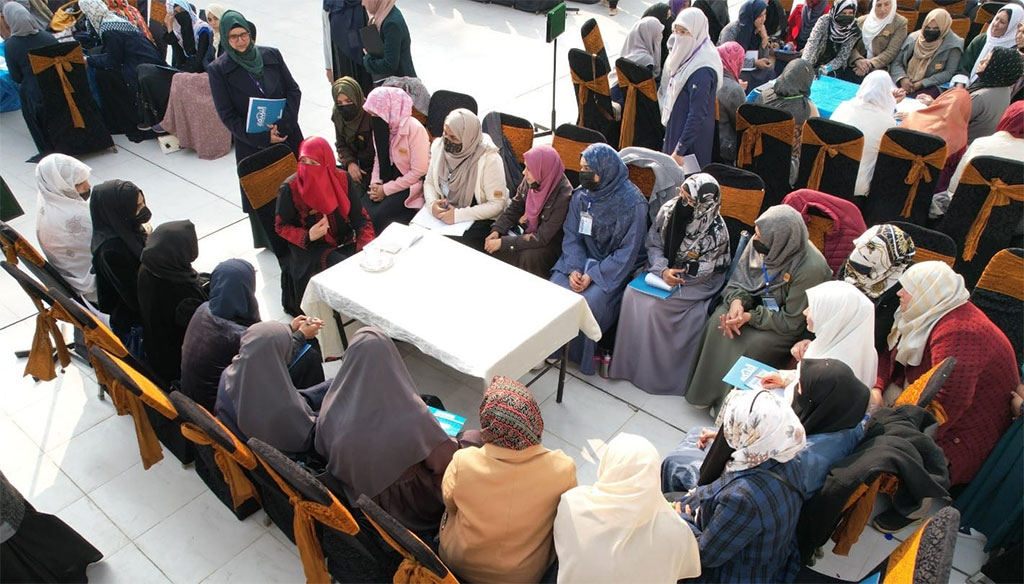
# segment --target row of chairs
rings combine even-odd
[[[977,35],[984,34],[995,15],[1006,3],[1002,1],[988,1],[978,5],[973,15],[967,13],[967,5],[966,0],[960,0],[950,3],[940,3],[935,0],[921,0],[917,7],[913,0],[899,0],[896,7],[897,13],[907,18],[908,26],[908,32],[913,32],[922,28],[924,20],[930,11],[937,8],[946,9],[952,16],[951,31],[964,39],[965,46]]]

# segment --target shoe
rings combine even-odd
[[[877,530],[883,533],[890,534],[896,533],[911,525],[921,522],[921,519],[910,519],[893,510],[889,510],[876,516],[872,524]]]
[[[139,123],[138,125],[137,123],[137,129],[140,131],[150,131],[152,127],[152,126],[143,123]]]
[[[46,154],[44,153],[38,153],[26,160],[25,162],[31,164],[37,164],[42,158],[46,156]]]
[[[609,11],[609,16],[614,16],[618,14],[618,9],[616,8],[610,8]]]
[[[151,127],[150,130],[158,134],[166,134],[167,132],[160,124],[156,124]]]

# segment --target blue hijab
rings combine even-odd
[[[235,322],[246,327],[261,321],[255,294],[255,270],[251,264],[241,259],[230,259],[220,263],[211,273],[209,307],[212,314],[218,317]]]
[[[573,207],[578,207],[578,211],[588,211],[592,217],[592,236],[584,238],[589,258],[602,260],[619,248],[634,220],[634,211],[637,205],[647,205],[646,201],[637,187],[630,182],[627,168],[615,150],[607,144],[598,143],[587,146],[582,155],[588,166],[599,178],[598,188],[593,191],[580,187],[574,197]],[[579,266],[585,262],[587,258],[579,258]]]
[[[760,48],[760,37],[755,34],[754,22],[762,12],[766,10],[768,6],[766,0],[747,0],[741,7],[737,24],[738,30],[737,35],[735,40],[746,50],[754,50]]]

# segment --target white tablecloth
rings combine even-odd
[[[319,337],[324,356],[340,356],[342,348],[331,310],[379,328],[394,339],[410,342],[426,354],[460,371],[482,379],[486,385],[495,374],[518,378],[582,331],[591,339],[600,340],[601,330],[582,296],[439,235],[425,231],[421,240],[394,256],[394,265],[384,272],[370,273],[359,267],[364,251],[311,278],[301,305],[306,314],[326,321]],[[402,230],[420,229],[393,223]]]

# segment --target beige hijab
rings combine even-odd
[[[496,150],[491,139],[483,134],[480,119],[468,109],[459,108],[452,111],[446,118],[444,124],[450,131],[452,135],[461,141],[462,147],[458,153],[447,152],[442,145],[437,176],[439,183],[447,182],[449,186],[448,200],[455,208],[465,208],[473,205],[478,173],[477,169],[480,158],[489,150]],[[445,138],[438,138],[443,142]]]
[[[909,79],[914,83],[927,77],[928,68],[933,58],[943,43],[946,35],[950,30],[952,22],[952,16],[944,9],[938,8],[929,12],[922,24],[921,30],[916,32],[917,36],[912,56],[906,68]],[[939,27],[940,33],[939,38],[931,42],[925,42],[923,35],[923,29],[932,21]]]
[[[911,300],[906,310],[897,309],[893,327],[888,337],[889,349],[896,349],[896,360],[905,365],[916,366],[921,364],[924,351],[933,328],[946,314],[968,302],[970,297],[961,275],[957,274],[945,263],[938,261],[924,261],[910,267],[899,279],[905,291],[911,295]]]
[[[363,4],[370,17],[370,23],[374,24],[380,30],[382,23],[395,5],[396,0],[363,0]]]

